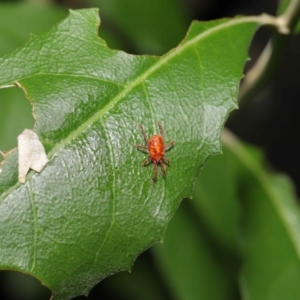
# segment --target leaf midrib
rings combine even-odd
[[[235,25],[242,23],[251,22],[262,22],[263,17],[257,16],[259,17],[250,17],[240,18],[234,19],[224,24],[223,23],[204,32],[182,45],[174,49],[155,63],[155,64],[134,80],[130,83],[106,105],[92,116],[77,129],[71,133],[51,150],[48,154],[48,158],[51,159],[54,154],[61,148],[71,140],[82,133],[86,128],[95,122],[102,117],[108,111],[112,108],[124,97],[133,89],[138,85],[146,80],[148,77],[162,66],[181,53],[201,40],[207,37],[211,34],[219,30]]]
[[[97,121],[105,115],[107,111],[111,109],[127,94],[134,88],[139,84],[143,82],[153,73],[172,59],[180,54],[190,47],[191,47],[201,40],[202,40],[214,33],[226,28],[237,25],[243,23],[257,23],[273,25],[274,27],[274,17],[267,15],[260,15],[262,16],[245,17],[241,17],[230,20],[228,22],[220,24],[198,35],[192,39],[186,42],[184,42],[164,56],[159,60],[151,67],[126,86],[125,86],[123,90],[118,94],[107,104],[101,109],[93,115],[75,130],[62,140],[48,153],[48,157],[49,161],[58,151],[66,145],[73,139],[79,135],[89,126]],[[7,191],[2,194],[0,198],[0,202],[12,191],[20,186],[20,184],[18,181],[14,186],[10,187]],[[30,180],[34,172],[30,172],[27,176],[27,180]]]

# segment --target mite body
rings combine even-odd
[[[160,165],[162,170],[162,176],[165,176],[166,174],[164,163],[169,164],[170,164],[170,160],[164,156],[166,150],[170,149],[170,148],[174,145],[175,141],[172,141],[165,146],[164,143],[164,131],[162,126],[158,121],[158,125],[160,130],[161,135],[154,135],[148,139],[145,131],[142,125],[140,123],[139,126],[140,128],[147,146],[135,145],[136,148],[143,150],[149,153],[149,157],[141,164],[144,166],[152,162],[154,167],[154,174],[152,179],[151,182],[154,183],[157,178],[157,165]]]
[[[152,159],[152,160],[159,161],[164,157],[165,150],[164,146],[164,142],[163,138],[159,135],[155,135],[151,137],[148,142],[149,154]]]

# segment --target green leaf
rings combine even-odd
[[[221,244],[229,250],[236,252],[237,248],[236,238],[240,215],[240,210],[238,198],[239,196],[238,191],[239,173],[237,172],[238,166],[236,158],[228,149],[223,147],[223,155],[219,155],[210,159],[195,184],[192,204],[198,217],[205,225],[205,226],[212,236]]]
[[[22,90],[15,88],[11,89],[0,89],[0,126],[1,130],[0,141],[0,150],[4,151],[8,150],[17,145],[16,137],[26,128],[33,127],[34,123],[33,118],[31,114],[31,106],[24,96]],[[0,161],[2,160],[0,156]]]
[[[27,3],[0,3],[0,38],[1,42],[0,53],[1,56],[12,51],[17,47],[28,41],[31,33],[35,33],[47,30],[56,23],[63,19],[67,15],[67,11],[57,7],[53,6],[31,5]]]
[[[153,247],[155,256],[165,280],[174,294],[174,298],[179,295],[179,299],[198,299],[200,294],[204,299],[234,299],[234,278],[239,277],[240,291],[244,299],[298,299],[300,295],[299,281],[300,271],[300,213],[292,183],[286,176],[267,171],[264,162],[263,152],[258,149],[244,144],[233,138],[226,130],[223,135],[223,146],[224,154],[211,158],[196,182],[194,199],[186,201],[181,206],[167,228],[163,244]]]
[[[130,269],[136,256],[155,242],[161,240],[167,224],[183,198],[191,195],[191,187],[200,167],[213,155],[220,152],[220,134],[227,115],[236,105],[237,90],[251,37],[260,23],[264,23],[267,19],[258,17],[227,19],[205,23],[193,23],[184,41],[176,48],[162,57],[136,56],[108,49],[104,41],[96,37],[99,20],[96,10],[71,11],[66,20],[46,33],[36,35],[22,48],[0,60],[0,87],[11,86],[15,83],[23,89],[32,104],[36,123],[34,129],[44,145],[50,162],[40,174],[30,173],[24,186],[16,182],[17,169],[16,150],[7,156],[0,173],[0,268],[18,270],[35,276],[53,291],[53,299],[68,299],[77,295],[86,294],[101,279],[117,271]],[[149,136],[158,132],[157,120],[164,125],[167,140],[175,139],[176,145],[166,154],[171,161],[166,178],[158,177],[156,184],[151,184],[152,166],[142,167],[141,162],[147,157],[133,146],[144,142],[137,123],[142,123]]]
[[[68,14],[67,12],[55,7],[49,6],[39,6],[20,3],[0,3],[0,39],[1,43],[0,52],[0,57],[12,51],[29,40],[30,34],[42,31],[48,29]],[[16,137],[26,128],[33,127],[33,118],[30,111],[31,106],[22,94],[22,90],[16,88],[14,89],[0,89],[0,126],[1,130],[0,139],[0,151],[8,150],[17,145]],[[0,161],[3,159],[0,156]]]
[[[149,259],[149,253],[144,253],[137,258],[130,273],[126,272],[119,272],[107,278],[102,282],[96,286],[96,290],[101,291],[100,294],[109,295],[109,299],[136,300],[144,299],[147,300],[151,300],[155,299],[160,300],[169,299],[169,295],[161,282],[154,265],[152,259]],[[98,297],[102,297],[93,290],[90,295],[92,299],[94,294],[98,294]]]
[[[228,134],[226,134],[224,139],[225,145],[235,155],[241,166],[248,171],[241,176],[239,189],[246,192],[241,193],[242,201],[242,215],[241,213],[242,226],[240,230],[240,236],[239,243],[241,247],[243,260],[241,276],[241,291],[244,297],[255,300],[264,299],[298,299],[300,295],[299,281],[300,271],[300,212],[292,185],[289,179],[285,176],[267,172],[262,167],[263,161],[254,157],[252,149],[240,143]]]
[[[217,300],[234,299],[236,285],[234,282],[235,278],[232,274],[222,266],[216,252],[209,240],[200,222],[193,213],[193,208],[189,205],[195,200],[186,200],[181,205],[174,217],[170,222],[166,232],[163,244],[154,245],[153,250],[165,282],[169,284],[170,290],[173,294],[173,299],[191,300],[194,299]]]

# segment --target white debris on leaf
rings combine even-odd
[[[26,175],[30,169],[31,169],[37,172],[41,172],[48,162],[47,156],[46,155],[45,150],[36,133],[31,130],[25,129],[18,137],[18,179],[20,183],[25,183],[26,179]]]

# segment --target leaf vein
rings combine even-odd
[[[102,82],[105,82],[114,84],[120,86],[125,87],[125,85],[121,82],[117,82],[103,78],[103,77],[100,78],[95,75],[94,76],[90,75],[81,74],[63,73],[50,73],[40,72],[33,75],[25,76],[16,81],[19,81],[24,80],[40,76],[44,76],[63,77],[83,78],[95,80]],[[14,86],[12,85],[3,85],[5,86],[0,86],[0,88],[8,88]]]
[[[146,99],[149,107],[153,127],[154,132],[153,130],[154,133],[155,131],[156,125],[156,121],[157,121],[155,117],[154,109],[150,99],[150,96],[146,86],[145,82],[142,82],[142,86],[145,96]]]
[[[241,23],[252,22],[256,22],[264,24],[272,24],[273,18],[267,15],[263,15],[256,17],[251,17],[237,18],[221,24],[214,27],[198,35],[194,38],[188,41],[184,44],[180,45],[164,56],[143,73],[137,77],[131,82],[126,85],[123,85],[124,89],[119,92],[111,101],[93,115],[80,126],[75,130],[69,134],[66,138],[61,140],[48,154],[49,161],[58,151],[58,150],[68,143],[73,139],[84,131],[91,124],[96,122],[108,112],[112,108],[120,101],[135,87],[143,82],[152,74],[162,66],[181,53],[201,40],[207,37],[211,34],[221,29],[226,28],[237,25]],[[17,183],[12,187],[7,190],[11,191],[19,187],[21,185]],[[0,200],[4,198],[8,194],[4,192],[1,197]],[[30,179],[28,175],[28,180]]]
[[[125,85],[123,90],[118,94],[105,106],[97,112],[78,128],[74,131],[67,137],[63,140],[49,152],[49,159],[56,153],[56,151],[62,147],[76,136],[78,135],[92,123],[96,122],[100,118],[108,111],[117,104],[120,100],[124,98],[126,94],[138,85],[142,83],[153,73],[162,66],[168,62],[173,58],[198,42],[202,39],[207,37],[214,32],[222,28],[226,28],[245,22],[245,19],[249,22],[255,22],[262,21],[262,17],[249,17],[247,18],[235,19],[224,24],[218,25],[207,31],[199,35],[182,45],[176,48],[164,56],[143,73],[137,77],[132,82]]]
[[[109,158],[111,166],[112,174],[112,208],[111,219],[111,223],[103,240],[103,241],[98,250],[95,257],[94,264],[95,264],[102,249],[105,244],[110,233],[115,223],[115,219],[116,201],[116,163],[115,163],[113,147],[111,139],[109,135],[108,130],[104,123],[105,122],[101,122],[106,136],[108,148],[109,148]]]
[[[37,211],[35,206],[33,193],[30,181],[28,181],[28,187],[30,200],[32,209],[34,226],[34,230],[33,245],[33,260],[30,272],[32,272],[34,269],[36,264],[37,250],[38,229],[37,215]]]

